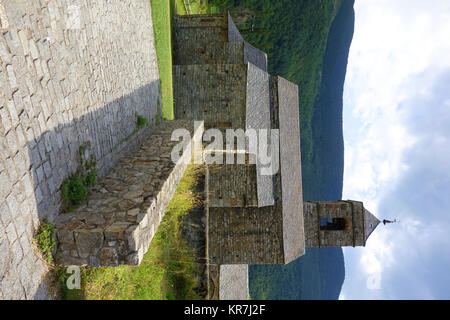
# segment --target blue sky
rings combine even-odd
[[[346,276],[340,299],[450,299],[450,0],[355,0],[356,17],[355,33],[350,53],[344,95],[344,122],[345,162],[343,199],[362,200],[368,209],[380,219],[400,219],[400,224],[377,227],[364,248],[344,248]]]

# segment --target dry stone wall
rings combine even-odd
[[[79,164],[78,151],[80,145],[89,145],[97,160],[99,172],[103,174],[134,144],[133,140],[148,133],[144,129],[127,142],[120,143],[135,130],[136,112],[154,122],[157,113],[160,87],[154,42],[150,2],[146,0],[83,0],[65,1],[53,0],[31,1],[26,0],[9,1],[0,1],[1,22],[0,43],[0,227],[0,297],[6,299],[17,298],[49,298],[46,287],[41,280],[47,269],[33,248],[32,240],[39,223],[45,219],[52,221],[57,217],[61,203],[60,187],[63,180],[77,169]]]
[[[142,144],[120,160],[99,183],[95,190],[90,194],[87,204],[70,213],[60,215],[56,222],[58,246],[57,253],[57,263],[68,265],[115,266],[124,264],[133,265],[139,265],[156,231],[170,201],[192,155],[192,141],[177,163],[172,162],[171,154],[174,147],[179,141],[171,141],[172,132],[177,129],[188,129],[191,137],[204,131],[202,126],[197,127],[195,134],[193,121],[177,121],[165,121],[151,133],[151,139],[146,139]]]

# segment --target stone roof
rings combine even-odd
[[[268,63],[267,54],[264,52],[258,49],[247,42],[244,42],[244,63],[251,63],[258,67],[260,69],[266,72],[268,72]]]
[[[244,264],[242,265],[220,265],[219,296],[220,300],[249,300],[249,290],[248,265]]]
[[[303,214],[302,181],[300,143],[300,135],[298,89],[297,85],[277,76],[280,141],[280,164],[283,216],[283,240],[285,263],[289,263],[305,253],[304,221]]]
[[[247,42],[243,38],[231,17],[230,13],[228,13],[228,42],[244,42],[244,63],[251,63],[267,73],[268,69],[267,54],[251,45]]]
[[[244,42],[244,39],[240,33],[231,16],[229,12],[228,12],[227,16],[228,20],[228,38],[229,42]]]
[[[364,207],[364,233],[365,241],[367,241],[367,240],[371,234],[376,228],[380,222],[373,214],[366,209]]]
[[[248,64],[247,81],[246,108],[246,130],[251,129],[257,130],[258,136],[261,134],[260,129],[265,129],[269,134],[271,127],[270,104],[270,84],[269,86],[270,77],[268,73],[250,63]],[[274,189],[272,176],[263,174],[261,170],[265,167],[261,162],[258,156],[256,165],[257,169],[257,182],[258,204],[259,207],[274,205]],[[268,139],[268,143],[270,147],[270,142]]]

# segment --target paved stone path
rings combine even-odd
[[[150,119],[154,124],[159,102],[159,79],[153,35],[150,2],[146,0],[77,0],[71,1],[49,0],[0,0],[0,241],[0,299],[39,299],[52,298],[42,280],[47,268],[34,248],[32,239],[40,222],[44,220],[54,221],[61,206],[60,188],[62,181],[77,169],[79,145],[88,144],[97,159],[99,172],[103,174],[117,161],[118,157],[132,146],[133,142],[118,144],[135,129],[135,112]],[[140,135],[149,133],[143,130]]]

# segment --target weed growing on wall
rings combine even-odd
[[[55,240],[53,236],[54,232],[54,228],[51,224],[47,223],[42,223],[39,227],[38,231],[34,239],[42,253],[45,260],[49,263],[53,263],[53,258],[52,253],[54,250],[56,245]]]
[[[156,126],[159,126],[161,121],[162,115],[162,113],[160,109],[158,109],[158,111],[155,117],[155,122]]]
[[[149,121],[149,119],[137,113],[135,114],[136,118],[136,129],[139,130],[143,128],[148,125]]]
[[[146,117],[141,115],[136,112],[135,115],[136,123],[136,127],[134,131],[128,136],[127,137],[120,140],[119,143],[112,148],[111,148],[110,152],[113,152],[117,150],[119,146],[128,141],[139,131],[145,127],[149,124],[149,119]]]
[[[95,156],[86,156],[86,146],[80,146],[79,151],[81,161],[80,167],[76,172],[64,180],[62,184],[62,199],[65,211],[70,212],[87,200],[88,194],[88,187],[97,184],[97,174]]]

